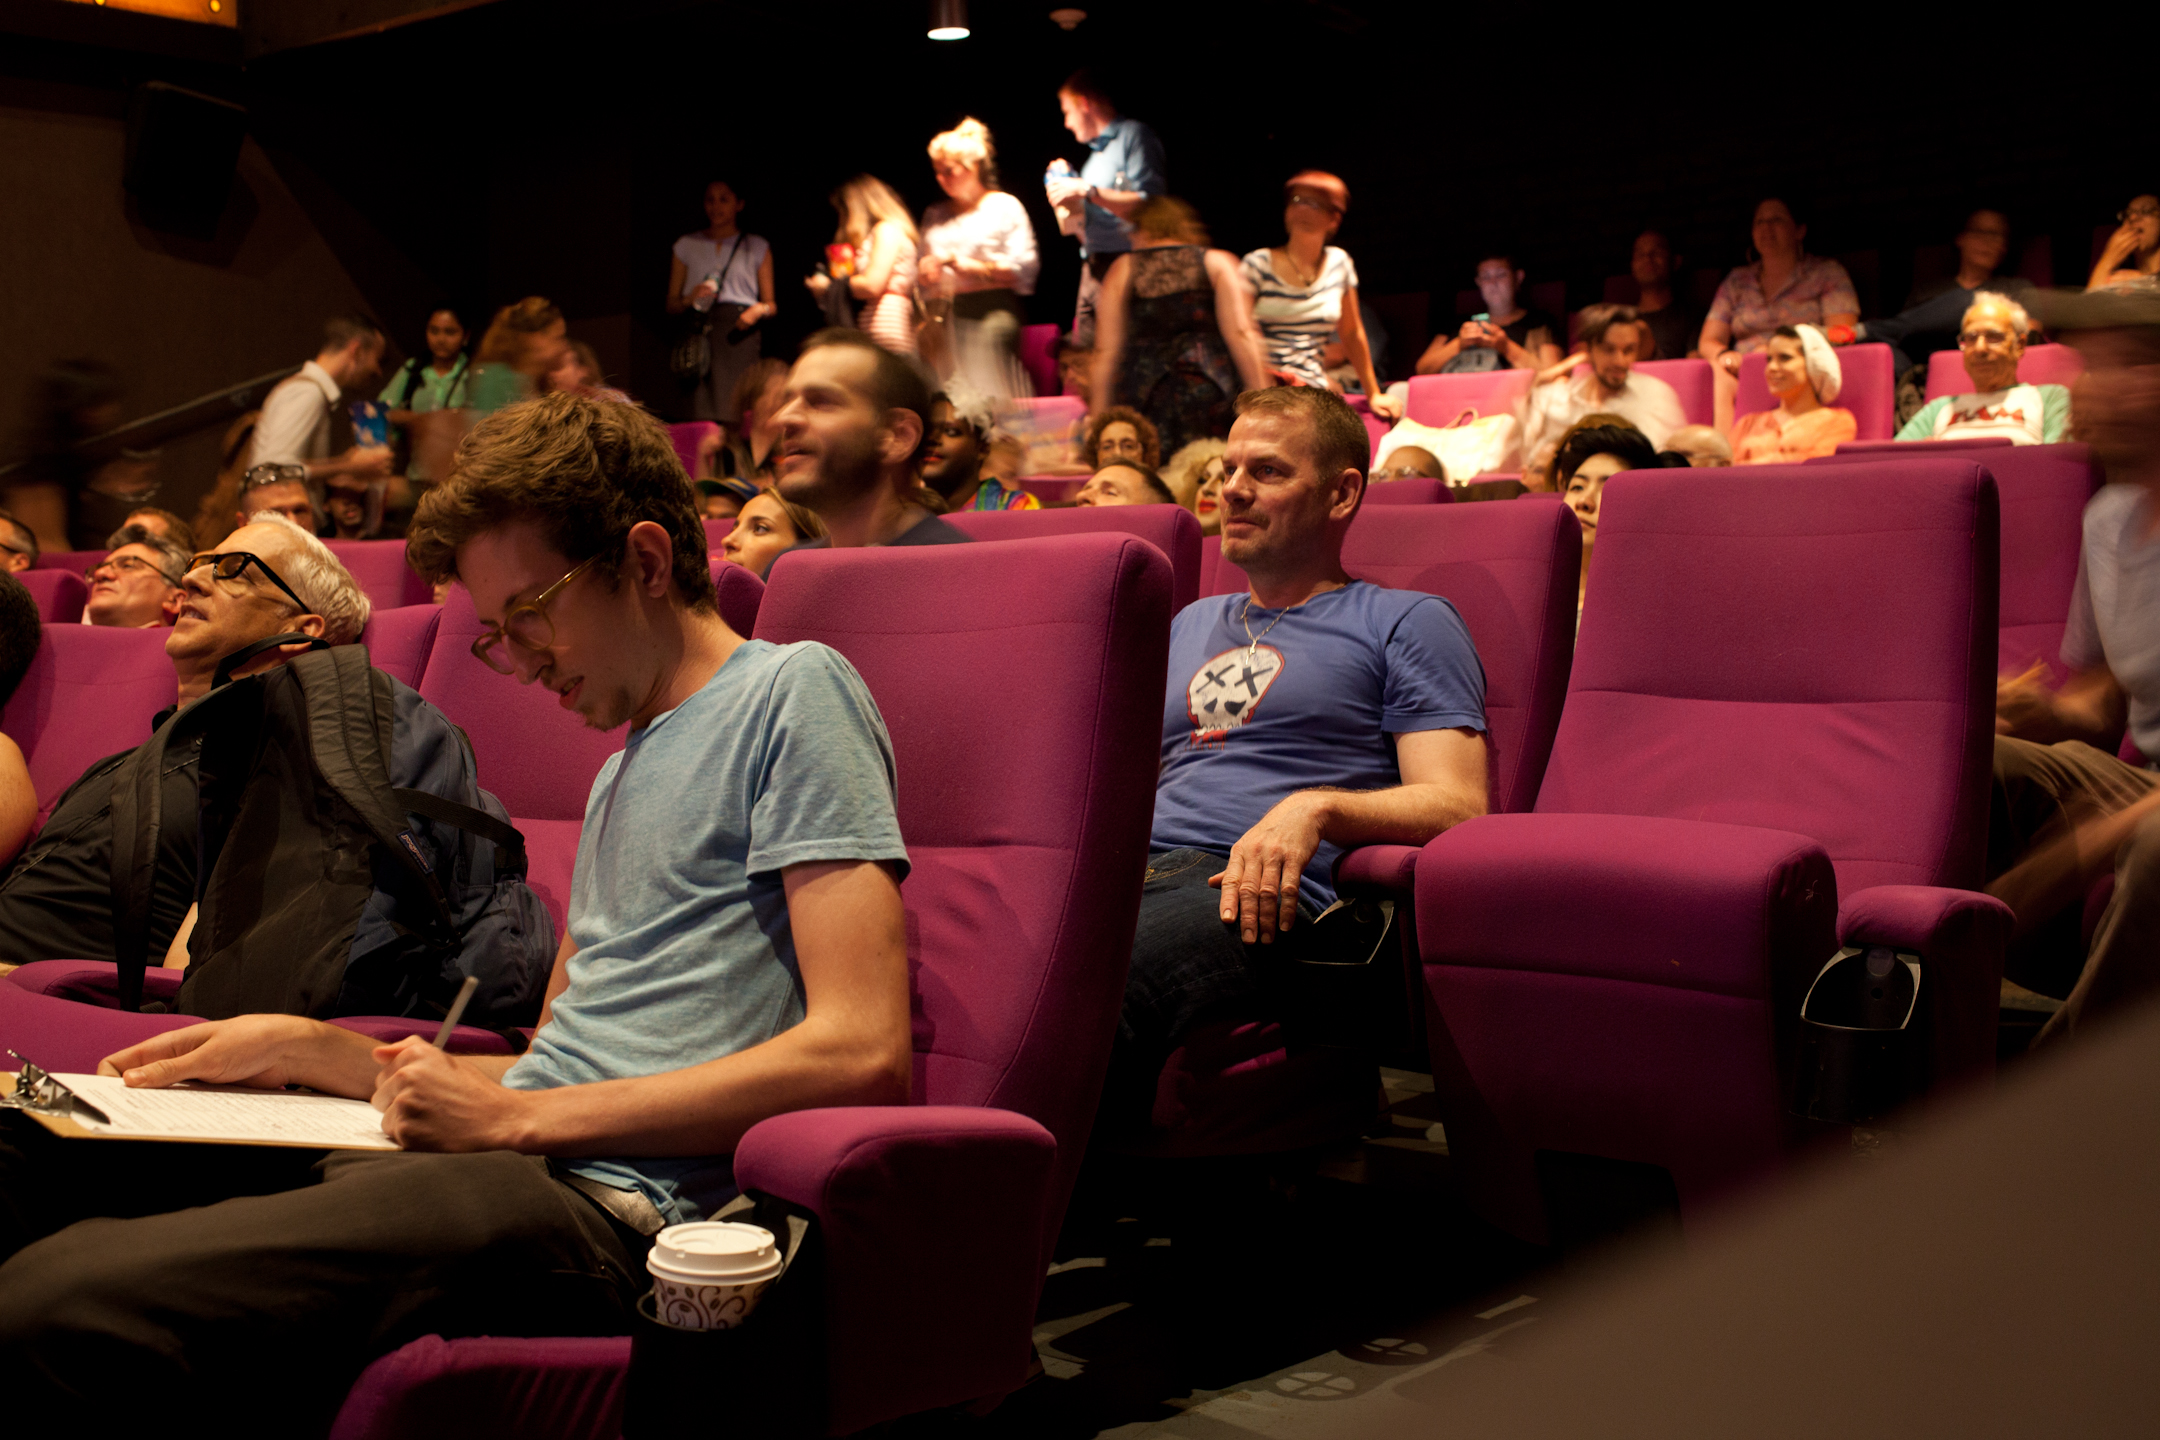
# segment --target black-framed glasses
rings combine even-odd
[[[114,555],[88,567],[84,570],[85,579],[94,582],[100,571],[110,568],[119,571],[139,569],[156,575],[168,585],[178,585],[178,581],[157,566],[137,556]]]
[[[267,462],[251,466],[244,474],[242,487],[243,491],[279,484],[292,483],[308,484],[309,473],[305,465],[291,462]]]
[[[555,642],[555,630],[546,608],[572,580],[602,558],[596,554],[571,569],[528,602],[511,607],[499,624],[488,626],[476,639],[471,647],[473,655],[498,673],[509,675],[516,673],[500,649],[505,638],[534,653],[545,651]]]
[[[255,567],[293,602],[301,614],[314,614],[314,608],[301,598],[267,562],[251,552],[235,551],[231,552],[208,552],[196,554],[190,561],[189,572],[205,567],[210,567],[214,578],[221,580],[239,580],[250,566]]]

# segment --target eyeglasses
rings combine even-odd
[[[266,578],[287,596],[302,614],[315,613],[314,608],[301,598],[268,563],[251,552],[207,552],[194,555],[189,564],[189,573],[205,567],[210,567],[214,578],[227,581],[240,579],[251,565],[260,570]]]
[[[546,608],[569,583],[601,558],[596,554],[568,572],[529,602],[512,607],[499,625],[491,625],[475,640],[471,648],[473,655],[498,673],[512,675],[515,670],[501,652],[502,642],[507,639],[532,652],[543,652],[555,642],[555,630]]]
[[[290,462],[267,462],[251,466],[245,473],[242,486],[243,491],[286,483],[299,483],[305,485],[308,479],[308,471],[304,465]]]
[[[2012,333],[1999,329],[1968,329],[1960,332],[1957,338],[1961,348],[1970,348],[1983,343],[1994,345],[2002,345],[2015,338]]]
[[[2160,207],[2133,205],[2118,212],[2117,221],[2126,223],[2135,219],[2160,218]]]
[[[139,557],[133,556],[112,556],[89,567],[84,572],[86,579],[94,582],[100,572],[108,569],[122,571],[139,569],[156,575],[168,585],[175,585],[179,583],[160,568]]]

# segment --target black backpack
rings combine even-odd
[[[176,823],[197,827],[196,921],[176,1010],[209,1019],[272,1011],[323,1018],[354,1014],[442,1016],[468,973],[480,979],[468,1023],[497,1028],[535,1024],[556,949],[552,920],[526,884],[524,842],[498,801],[479,787],[469,740],[412,689],[371,666],[361,646],[322,646],[258,675],[225,682],[228,670],[266,648],[310,639],[290,633],[251,645],[222,663],[215,688],[174,714],[113,773],[111,883],[119,989],[123,1006],[140,1009],[160,829]],[[167,749],[193,738],[200,743],[197,815],[161,815],[160,778]],[[419,778],[429,788],[393,788],[392,773]]]

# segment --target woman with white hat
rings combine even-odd
[[[1856,422],[1851,412],[1833,405],[1842,387],[1842,369],[1837,353],[1821,330],[1810,324],[1780,326],[1767,341],[1766,386],[1779,402],[1776,408],[1738,417],[1730,435],[1733,465],[1792,463],[1833,453],[1839,444],[1856,438]]]

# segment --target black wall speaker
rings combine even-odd
[[[132,92],[128,112],[123,185],[139,204],[144,220],[155,226],[188,230],[214,229],[225,204],[247,128],[247,111],[239,105],[162,82],[147,82]]]

